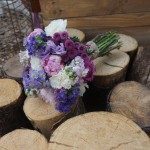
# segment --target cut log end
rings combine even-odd
[[[5,73],[7,77],[14,79],[18,81],[21,81],[22,79],[22,73],[23,69],[21,64],[20,61],[19,54],[16,55],[8,60],[6,62],[3,67]]]
[[[96,67],[96,72],[94,74],[94,84],[99,87],[105,88],[109,87],[108,88],[113,86],[117,83],[124,78],[126,73],[130,58],[129,57],[126,53],[123,52],[118,50],[115,50],[111,52],[112,53],[103,57],[100,57],[94,60],[94,64]]]
[[[150,111],[150,90],[146,87],[136,82],[132,81],[127,81],[129,82],[124,82],[118,85],[114,88],[112,92],[109,100],[110,102],[110,108],[112,112],[116,113],[121,114],[131,119],[136,122],[141,128],[150,127],[150,115],[149,117]]]
[[[126,150],[131,149],[138,150],[140,146],[141,149],[148,150],[150,145],[150,141],[148,136],[133,122],[129,119],[123,116],[116,114],[105,112],[93,112],[95,113],[90,113],[76,117],[70,119],[58,127],[54,132],[49,142],[49,150],[63,150],[67,149],[69,150],[73,149],[88,150],[94,149],[95,150],[106,149],[106,150],[115,149],[119,149]],[[105,144],[108,143],[110,144]]]
[[[78,37],[81,42],[83,42],[85,39],[85,34],[80,30],[73,28],[67,28],[67,31],[69,35],[69,37],[74,37],[74,36]]]
[[[122,41],[122,46],[119,50],[127,53],[137,50],[138,44],[137,40],[134,38],[128,35],[123,34],[119,34],[120,38],[119,42],[120,41]]]
[[[11,104],[17,102],[18,99],[19,101],[19,96],[20,98],[22,92],[22,88],[21,88],[20,84],[18,84],[15,80],[9,79],[0,79],[0,107],[6,106]]]
[[[3,150],[20,150],[18,149],[27,150],[46,150],[48,147],[48,143],[46,139],[39,133],[37,131],[24,129],[17,129],[19,130],[15,130],[7,134],[0,139],[0,149]]]

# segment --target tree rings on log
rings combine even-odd
[[[110,96],[109,103],[110,110],[115,113],[121,114],[131,119],[135,122],[149,134],[150,128],[150,90],[146,87],[134,81],[129,81],[121,83],[114,88]]]
[[[49,146],[48,150],[71,150],[75,149],[84,150],[140,150],[138,149],[145,150],[149,150],[150,146],[150,140],[148,136],[131,120],[121,115],[107,112],[91,112],[93,113],[89,113],[82,115],[78,116],[68,120],[58,127],[53,133],[51,137],[49,142]]]
[[[123,34],[119,34],[120,38],[121,39],[118,41],[122,41],[122,45],[120,49],[118,50],[128,53],[131,59],[133,59],[134,56],[136,52],[138,45],[138,43],[136,39],[128,35]]]
[[[20,121],[23,117],[23,110],[22,112],[21,107],[23,103],[24,95],[22,93],[22,89],[20,85],[15,80],[9,79],[0,79],[0,136],[1,136],[19,127],[20,127],[21,121]]]
[[[93,81],[95,86],[101,88],[110,88],[117,84],[118,83],[124,80],[128,66],[130,58],[129,57],[126,53],[123,52],[118,50],[115,50],[111,52],[112,53],[103,57],[100,57],[94,60],[94,64],[96,67],[96,72],[94,74],[94,79]]]
[[[49,139],[50,135],[52,131],[55,127],[58,124],[70,117],[76,115],[76,113],[81,110],[78,110],[75,106],[75,108],[70,111],[72,112],[66,113],[61,113],[56,110],[54,106],[50,104],[45,102],[38,97],[37,97],[31,96],[33,97],[27,97],[27,99],[25,101],[24,106],[23,108],[25,113],[27,117],[31,122],[35,128],[36,129],[37,129],[42,133],[44,134],[47,139]],[[83,109],[83,106],[82,108],[79,109]]]
[[[148,47],[139,47],[137,54],[134,60],[130,70],[128,74],[128,80],[134,80],[143,84],[144,84],[150,88],[150,46]]]
[[[83,42],[85,39],[85,34],[80,30],[73,28],[67,28],[67,31],[69,35],[69,37],[74,37],[74,36],[78,37],[81,42]]]
[[[7,77],[11,78],[19,82],[23,81],[22,80],[22,74],[23,70],[22,66],[20,62],[19,54],[15,55],[14,57],[12,57],[6,61],[6,62],[3,67],[5,73]]]
[[[0,149],[3,150],[47,150],[48,148],[48,143],[44,136],[42,135],[38,132],[34,130],[22,129],[19,129],[15,130],[7,134],[0,139]]]

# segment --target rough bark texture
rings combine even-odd
[[[19,59],[20,59],[19,56],[19,54],[15,55],[14,57],[12,57],[6,61],[6,62],[3,67],[5,73],[8,78],[11,78],[19,82],[20,84],[22,81],[22,70],[23,72],[22,66]]]
[[[81,100],[79,100],[79,102],[70,112],[66,113],[61,113],[56,110],[54,106],[48,103],[45,103],[44,101],[37,97],[30,97],[26,99],[24,104],[24,108],[23,108],[26,115],[33,125],[35,129],[39,130],[40,132],[44,134],[47,139],[49,139],[50,136],[54,129],[60,124],[67,119],[73,116],[78,115],[82,113],[84,113],[84,107]]]
[[[96,67],[96,73],[94,73],[94,81],[93,81],[95,85],[96,86],[100,88],[110,88],[114,86],[122,81],[124,81],[130,58],[129,57],[126,53],[117,50],[113,50],[110,55],[102,57],[100,57],[94,60],[94,64]]]
[[[11,79],[0,79],[0,136],[2,136],[7,133],[15,129],[22,127],[31,127],[29,123],[25,117],[25,116],[22,110],[23,102],[25,98],[24,94],[23,94],[21,86],[15,81]]]
[[[109,103],[110,109],[113,113],[118,113],[123,115],[131,119],[138,124],[141,128],[145,129],[148,134],[149,134],[150,124],[150,102],[150,90],[146,87],[134,81],[129,81],[121,83],[118,85],[113,89],[109,99]]]
[[[128,80],[134,80],[143,84],[144,84],[150,88],[150,46],[148,47],[139,47],[138,51],[132,66],[129,72],[128,76]]]
[[[15,130],[7,134],[0,139],[0,149],[3,150],[47,150],[48,146],[48,143],[46,139],[39,133],[37,131],[25,129],[17,129],[19,130]]]
[[[93,112],[95,113],[90,113],[75,117],[65,122],[56,129],[50,139],[49,144],[49,150],[71,150],[75,149],[84,150],[130,150],[128,149],[137,150],[149,150],[150,145],[150,141],[148,136],[133,122],[129,119],[121,115],[105,112]]]

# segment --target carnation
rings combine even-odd
[[[60,88],[70,89],[73,84],[73,81],[70,79],[65,70],[61,70],[58,74],[51,77],[50,76],[50,80],[51,86],[55,89],[62,89]]]

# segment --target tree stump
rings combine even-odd
[[[24,99],[25,98],[23,93],[22,92],[22,88],[15,80],[9,79],[0,79],[0,136],[1,136],[17,128],[22,127],[25,120],[24,119],[25,116],[24,116],[22,108],[23,103]]]
[[[96,67],[96,72],[94,74],[94,79],[93,81],[95,85],[96,86],[100,88],[110,88],[112,87],[118,83],[124,80],[127,70],[130,58],[129,57],[126,53],[122,52],[123,51],[113,50],[110,55],[107,55],[103,57],[100,57],[94,60],[94,64]]]
[[[110,110],[115,113],[118,113],[123,115],[131,119],[135,122],[143,129],[149,134],[150,132],[150,108],[150,90],[146,87],[134,81],[126,81],[128,82],[121,83],[114,88],[110,96],[109,101]]]
[[[132,61],[136,53],[138,47],[138,43],[136,39],[128,35],[123,34],[119,34],[120,38],[119,42],[120,41],[122,41],[122,45],[120,49],[119,50],[128,53],[126,54],[130,54],[129,55]]]
[[[139,47],[137,54],[134,60],[131,68],[128,75],[128,80],[134,80],[143,84],[144,84],[150,88],[150,48],[149,46],[147,47]]]
[[[43,136],[38,132],[34,130],[22,129],[17,129],[19,130],[15,130],[7,134],[0,139],[0,149],[3,150],[47,150],[48,146],[48,143],[44,136]]]
[[[25,113],[27,117],[31,122],[35,128],[36,129],[37,129],[42,133],[44,134],[47,139],[49,139],[50,135],[52,132],[57,126],[58,125],[68,118],[78,114],[82,113],[84,106],[82,105],[81,107],[81,104],[74,108],[69,112],[67,113],[61,113],[56,110],[54,106],[48,103],[46,103],[38,97],[37,97],[31,96],[33,97],[28,97],[25,101],[24,106],[23,108]],[[79,100],[80,102],[81,103],[81,100]]]
[[[81,42],[83,42],[85,39],[85,34],[80,30],[73,28],[67,28],[67,31],[69,35],[69,37],[74,37],[74,36],[78,37]]]
[[[4,72],[8,78],[11,78],[19,82],[20,84],[22,81],[22,74],[23,70],[22,66],[20,62],[19,54],[18,54],[13,57],[7,60],[3,67],[4,71]]]
[[[121,115],[105,112],[92,112],[94,113],[89,113],[79,116],[72,118],[65,122],[56,129],[50,139],[49,144],[49,149],[47,150],[71,150],[75,149],[84,150],[149,150],[150,146],[150,140],[148,136],[132,121],[129,119]]]

